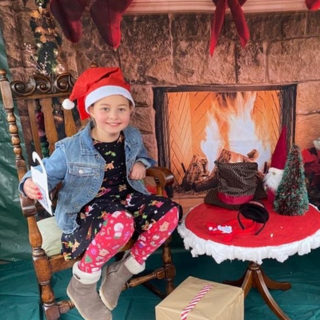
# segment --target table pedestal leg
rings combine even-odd
[[[291,284],[287,282],[277,282],[272,280],[265,275],[260,265],[251,261],[244,276],[238,280],[232,281],[225,281],[224,283],[240,287],[244,290],[245,298],[252,287],[257,288],[259,292],[262,296],[264,300],[270,308],[277,316],[280,320],[290,320],[290,318],[286,315],[275,301],[271,295],[268,289],[274,289],[287,290],[291,288]]]

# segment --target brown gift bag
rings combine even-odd
[[[156,320],[244,320],[244,294],[241,288],[200,279],[190,276],[178,286],[175,290],[156,306]]]

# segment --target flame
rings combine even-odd
[[[265,123],[256,123],[253,116],[256,97],[256,92],[229,92],[216,94],[212,102],[208,115],[208,122],[205,131],[205,139],[201,141],[201,149],[206,156],[208,161],[208,169],[210,173],[214,168],[214,162],[219,156],[222,150],[225,149],[241,154],[245,156],[254,149],[257,151],[254,161],[258,163],[259,168],[262,172],[265,162],[270,160],[271,156],[271,143],[267,137],[259,137],[257,133],[266,130],[259,130],[258,126],[265,125]]]
[[[214,120],[213,115],[209,114],[208,117],[209,124],[206,126],[205,130],[206,138],[200,142],[201,149],[206,156],[208,161],[207,168],[209,172],[213,172],[212,171],[214,167],[214,161],[218,158],[219,154],[223,148],[224,143],[223,143],[219,128],[218,123]],[[212,137],[216,137],[213,140]]]

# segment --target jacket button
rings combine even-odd
[[[81,168],[79,171],[79,174],[83,174],[83,170]]]

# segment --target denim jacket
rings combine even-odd
[[[47,172],[49,189],[52,190],[58,183],[62,182],[62,186],[59,192],[55,215],[58,225],[65,234],[71,233],[77,229],[78,225],[76,221],[77,215],[82,207],[94,198],[98,192],[103,182],[105,162],[103,158],[94,147],[91,135],[92,125],[90,121],[85,128],[73,136],[59,141],[55,144],[55,150],[49,158],[43,159],[43,163]],[[135,128],[130,126],[124,129],[125,143],[126,173],[128,182],[133,189],[144,194],[149,194],[142,181],[129,179],[129,175],[134,164],[138,161],[142,162],[147,168],[156,164],[154,160],[150,158],[144,146],[140,132]],[[23,185],[26,179],[32,176],[29,170],[19,183],[19,190],[23,195]],[[35,168],[41,171],[40,165]]]

